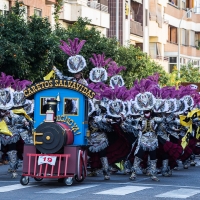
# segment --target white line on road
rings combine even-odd
[[[80,190],[87,189],[89,188],[99,186],[97,185],[86,185],[82,186],[71,186],[59,188],[61,187],[58,188],[45,190],[44,191],[36,192],[37,193],[51,193],[64,194],[77,191]]]
[[[172,187],[185,188],[189,188],[200,189],[200,187],[190,186],[174,185],[155,184],[156,183],[152,184],[145,184],[136,182],[132,181],[134,182],[129,182],[121,183],[123,182],[119,183],[120,182],[116,183],[111,182],[113,183],[103,183],[104,185],[106,184],[111,185],[115,184],[116,185],[135,185],[139,186],[137,185],[142,186],[152,186],[156,187],[154,186],[167,187]],[[88,181],[87,184],[96,184],[99,182],[96,182]]]
[[[124,187],[119,187],[108,190],[102,191],[103,192],[93,193],[95,194],[99,194],[114,195],[124,195],[132,193],[146,189],[152,188],[150,187],[134,186],[126,186]]]
[[[33,185],[23,186],[20,184],[16,184],[12,185],[4,186],[0,187],[0,192],[7,192],[20,189],[25,189],[25,188],[37,186],[38,185]]]
[[[182,189],[174,190],[158,195],[154,196],[156,197],[160,197],[169,198],[180,198],[184,199],[190,197],[199,193],[200,193],[200,191],[198,190],[190,189],[186,189],[180,188]]]

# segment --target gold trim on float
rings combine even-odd
[[[33,133],[34,145],[40,144],[40,145],[44,143],[42,142],[37,142],[36,140],[36,136],[43,136],[43,133],[37,133],[35,132]]]
[[[53,105],[57,105],[57,103],[55,102],[49,102],[46,104]]]
[[[46,136],[46,140],[50,140],[52,138],[50,136]]]

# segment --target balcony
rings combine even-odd
[[[167,7],[164,8],[164,13],[169,15],[175,18],[180,19],[181,19],[183,15],[184,15],[186,11],[178,8],[177,6],[170,3],[168,3]]]
[[[187,56],[196,57],[200,57],[200,50],[196,49],[196,47],[186,46],[182,46],[181,44],[180,49],[180,54]],[[178,56],[178,46],[179,45],[168,42],[165,46],[165,50],[164,48],[165,53],[169,53],[168,54],[172,52],[172,53],[175,52],[176,52]]]
[[[141,23],[134,21],[130,21],[130,33],[136,35],[143,37],[143,28]]]
[[[162,28],[160,28],[158,23],[156,21],[152,20],[150,21],[149,22],[149,35],[151,42],[157,42],[165,44],[167,40],[168,36],[168,24],[166,22],[162,24]]]
[[[169,62],[169,58],[167,57],[165,57],[157,55],[155,56],[150,56],[151,60],[157,63],[158,64],[160,64],[166,72],[170,72],[169,71],[168,67],[169,68],[168,66]]]
[[[81,0],[69,0],[64,3],[62,12],[60,14],[60,20],[67,21],[65,22],[72,23],[76,21],[77,21],[78,17],[86,18],[84,17],[86,17],[91,20],[91,24],[97,26],[105,28],[109,28],[110,24],[110,16],[108,12],[108,6],[105,5],[100,3],[97,3],[97,1],[91,1],[93,2]]]
[[[56,0],[45,0],[45,3],[48,5],[56,4]]]

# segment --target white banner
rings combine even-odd
[[[40,165],[46,163],[51,165],[55,165],[56,161],[56,158],[58,157],[54,156],[39,156],[38,161],[38,165]]]

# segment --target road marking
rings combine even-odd
[[[119,187],[108,190],[102,191],[103,192],[93,193],[95,194],[99,194],[114,195],[124,195],[132,193],[146,189],[152,188],[150,187],[134,186],[126,186],[124,187]]]
[[[189,189],[185,189],[181,188],[181,189],[174,190],[158,195],[154,196],[157,197],[172,198],[180,198],[184,199],[190,197],[199,193],[200,193],[200,191],[199,190]]]
[[[59,186],[59,188],[44,190],[45,191],[35,192],[38,193],[51,193],[64,194],[77,191],[80,190],[87,189],[89,188],[99,186],[97,185],[85,185],[83,186],[68,186],[60,188]]]
[[[29,187],[33,187],[37,185],[30,185],[24,186],[20,184],[15,184],[13,185],[4,186],[0,187],[0,192],[7,192],[20,189],[24,189]]]

